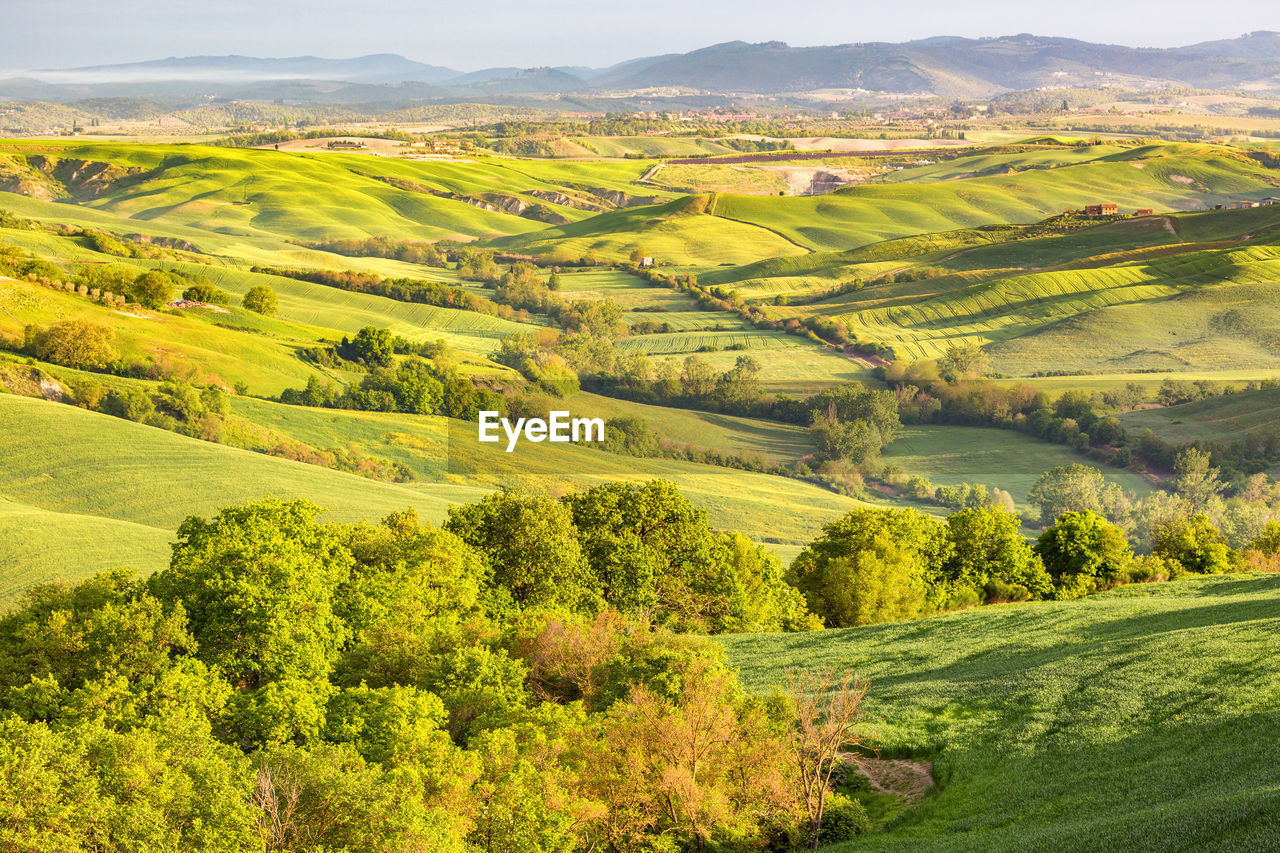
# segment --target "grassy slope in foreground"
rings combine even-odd
[[[888,830],[832,850],[1271,850],[1280,824],[1280,761],[1274,748],[1280,725],[1280,672],[1273,663],[1280,650],[1280,577],[1273,575],[1215,577],[1130,587],[1072,602],[992,606],[921,621],[800,635],[734,636],[723,641],[749,689],[762,693],[784,683],[787,669],[833,667],[870,677],[869,707],[884,754],[933,757],[938,790]]]

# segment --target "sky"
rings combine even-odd
[[[1052,4],[1038,0],[876,0],[534,0],[214,0],[0,0],[0,70],[63,68],[183,56],[236,54],[266,57],[309,55],[339,58],[375,53],[398,53],[411,59],[466,71],[498,66],[583,65],[601,67],[635,57],[686,51],[725,41],[784,41],[795,46],[871,41],[894,42],[939,35],[974,37],[1030,33],[1141,47],[1165,47],[1236,36],[1255,30],[1280,30],[1280,3],[1264,0],[1079,0]]]

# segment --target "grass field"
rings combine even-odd
[[[1257,575],[1213,577],[1130,587],[1072,602],[991,606],[921,621],[801,635],[737,636],[721,640],[749,689],[762,694],[784,685],[789,670],[830,667],[870,677],[870,728],[884,756],[931,760],[936,789],[882,832],[830,850],[1054,851],[1267,850],[1280,830],[1280,778],[1270,744],[1280,726],[1280,674],[1271,663],[1280,651],[1280,576]]]
[[[1120,415],[1120,419],[1130,433],[1140,433],[1148,428],[1163,440],[1174,443],[1183,443],[1201,440],[1228,442],[1239,440],[1247,436],[1280,432],[1280,389],[1264,389],[1256,391],[1245,391],[1172,407],[1134,411]]]
[[[900,466],[905,474],[926,476],[936,485],[957,485],[963,483],[981,483],[1009,491],[1020,510],[1029,508],[1025,498],[1042,472],[1055,467],[1076,464],[1085,464],[1100,469],[1107,479],[1140,496],[1151,491],[1151,485],[1141,477],[1121,469],[1095,465],[1082,456],[1062,446],[1049,443],[1013,431],[979,427],[914,425],[904,427],[896,440],[885,449],[883,461]]]
[[[766,350],[698,352],[650,355],[655,362],[672,361],[679,369],[687,357],[696,356],[717,371],[722,372],[733,368],[738,358],[743,355],[751,355],[760,365],[759,379],[766,391],[803,396],[842,382],[875,382],[871,375],[870,369],[830,348],[808,345],[797,347],[779,347]]]
[[[419,482],[392,484],[194,439],[56,403],[0,393],[0,487],[5,521],[0,521],[0,577],[13,579],[6,588],[15,591],[40,577],[82,577],[125,561],[145,572],[161,566],[166,553],[161,547],[184,517],[271,495],[284,498],[304,497],[324,506],[335,521],[375,520],[411,505],[427,520],[439,521],[450,504],[471,502],[490,489],[512,485],[558,494],[616,480],[671,479],[722,528],[741,531],[758,539],[799,545],[811,539],[822,526],[860,503],[799,481],[693,463],[627,457],[573,446],[521,445],[514,454],[475,441],[474,425],[438,418],[293,407],[247,398],[233,398],[232,415],[319,447],[344,447],[403,462],[422,478]],[[794,428],[705,414],[661,411],[599,398],[583,403],[587,412],[647,414],[676,439],[743,453],[763,452],[780,461],[806,452],[804,436]],[[29,548],[28,527],[58,536],[60,542]]]

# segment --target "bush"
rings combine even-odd
[[[83,320],[67,320],[42,328],[27,326],[25,332],[24,352],[51,363],[82,370],[102,370],[118,358],[118,353],[114,345],[114,332],[106,326]]]
[[[926,598],[926,572],[939,564],[947,547],[945,527],[917,510],[892,510],[860,509],[825,527],[822,535],[795,559],[789,574],[790,582],[804,593],[809,609],[822,618],[827,627],[844,627],[913,618],[921,612]]]
[[[271,287],[263,285],[258,285],[249,289],[243,298],[242,305],[245,309],[264,316],[271,317],[275,315],[278,309],[278,299]]]
[[[230,305],[231,295],[208,283],[200,282],[187,287],[182,293],[182,298],[186,300],[218,305]]]
[[[116,417],[138,422],[145,420],[155,409],[155,405],[147,394],[138,389],[112,389],[102,401],[99,411]]]
[[[1188,572],[1200,574],[1228,572],[1234,568],[1235,553],[1226,542],[1226,538],[1212,523],[1206,515],[1201,513],[1185,518],[1168,519],[1158,524],[1152,534],[1153,554],[1181,567]]]
[[[818,840],[823,844],[833,844],[850,840],[869,831],[871,827],[870,819],[862,802],[839,793],[831,793],[826,802]]]
[[[134,301],[148,308],[157,309],[162,307],[171,300],[175,285],[173,277],[163,271],[152,270],[143,273],[135,279],[127,292]]]

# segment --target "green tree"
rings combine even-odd
[[[989,368],[989,360],[979,344],[970,341],[961,343],[952,344],[938,361],[939,367],[947,378],[951,380],[982,375]]]
[[[1224,572],[1232,570],[1235,553],[1227,543],[1226,538],[1203,512],[1187,517],[1173,517],[1158,522],[1152,532],[1153,554],[1179,565],[1186,571],[1200,574]]]
[[[343,357],[353,361],[358,361],[370,366],[384,367],[390,365],[394,356],[394,336],[389,330],[368,326],[360,329],[352,339],[343,338],[339,352]]]
[[[485,496],[479,503],[453,507],[444,527],[482,554],[489,566],[493,582],[508,592],[516,603],[523,606],[562,606],[574,609],[589,605],[596,594],[595,585],[581,548],[569,509],[553,499],[515,488]]]
[[[157,309],[162,307],[173,298],[175,283],[173,277],[168,273],[158,270],[150,270],[138,276],[133,282],[129,289],[129,296],[136,302],[148,308]]]
[[[115,335],[111,329],[103,325],[85,320],[74,319],[59,322],[43,328],[26,326],[24,350],[39,359],[63,366],[84,370],[103,370],[119,357],[114,345]]]
[[[1116,579],[1133,558],[1122,531],[1094,512],[1087,511],[1063,513],[1054,525],[1045,530],[1039,537],[1035,549],[1054,583],[1054,597],[1058,599],[1075,598],[1092,591],[1099,585]]]
[[[274,290],[266,285],[255,285],[248,290],[242,300],[242,305],[245,309],[271,318],[276,314],[279,304]]]
[[[919,614],[930,591],[926,581],[946,562],[950,549],[944,525],[913,509],[898,510],[858,509],[823,528],[823,533],[796,558],[789,571],[789,581],[804,593],[810,611],[822,618],[827,627],[841,627],[910,618]]]
[[[269,499],[223,510],[211,521],[191,516],[179,528],[170,567],[149,579],[149,588],[162,600],[185,610],[198,645],[197,657],[222,671],[233,685],[250,694],[235,696],[236,715],[249,742],[263,742],[256,737],[270,721],[272,736],[314,737],[323,718],[330,668],[349,633],[334,611],[334,592],[349,579],[353,560],[339,529],[316,523],[319,508],[308,502]]]
[[[216,305],[230,305],[231,295],[207,282],[195,282],[182,291],[182,299]]]
[[[1040,508],[1040,516],[1042,524],[1049,525],[1065,512],[1089,512],[1107,515],[1122,499],[1119,487],[1106,481],[1101,471],[1091,466],[1076,463],[1071,465],[1056,467],[1042,474],[1028,494],[1028,501]]]
[[[416,773],[409,770],[386,771],[365,761],[350,744],[321,745],[308,750],[284,744],[255,756],[257,775],[250,800],[260,813],[259,828],[266,850],[296,853],[319,850],[332,851],[420,850],[432,853],[466,853],[464,838],[470,823],[466,815],[452,812],[427,791]]]
[[[883,439],[876,427],[867,420],[842,421],[832,415],[813,412],[810,432],[819,453],[824,458],[834,460],[845,460],[858,465],[878,458],[884,444]]]
[[[947,517],[947,534],[952,548],[940,571],[941,581],[947,585],[951,601],[964,601],[966,596],[981,597],[998,588],[1015,585],[1025,592],[1025,597],[1043,598],[1052,593],[1053,584],[1044,567],[1028,542],[1021,536],[1019,518],[1001,508],[987,507],[962,509]]]
[[[1177,454],[1174,463],[1174,490],[1190,504],[1193,509],[1200,511],[1206,509],[1211,501],[1218,496],[1223,487],[1220,477],[1220,469],[1210,466],[1210,454],[1193,447],[1188,447]]]
[[[746,614],[747,601],[741,578],[737,576],[727,541],[711,530],[704,510],[691,504],[669,480],[652,480],[641,484],[609,483],[564,498],[605,602],[625,613],[651,611],[655,621],[672,627],[717,632],[739,625]]]

